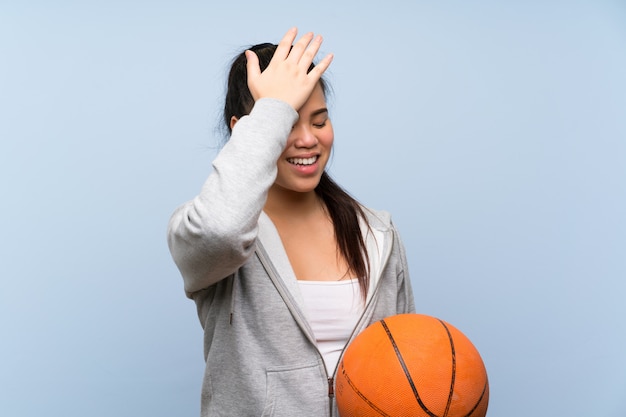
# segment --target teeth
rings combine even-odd
[[[301,165],[310,165],[316,162],[317,158],[317,156],[312,156],[314,157],[306,158],[288,158],[287,161],[292,164]]]

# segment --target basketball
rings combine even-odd
[[[453,326],[437,318],[419,314],[401,314],[378,321],[369,326],[349,344],[340,363],[336,378],[336,399],[340,417],[400,416],[421,417],[484,417],[487,411],[489,395],[489,388],[486,370],[478,351],[467,337]]]

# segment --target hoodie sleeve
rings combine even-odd
[[[192,200],[179,207],[173,214],[169,222],[167,236],[170,252],[183,277],[185,290],[188,296],[197,291],[208,287],[235,272],[253,254],[258,228],[257,223],[267,197],[267,192],[275,180],[277,172],[276,162],[284,149],[289,134],[298,117],[297,112],[285,102],[273,99],[259,99],[249,115],[242,117],[235,125],[230,139],[213,161],[213,169],[198,195]]]

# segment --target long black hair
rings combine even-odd
[[[325,205],[333,224],[335,237],[340,253],[346,261],[351,272],[358,277],[360,289],[365,300],[369,286],[369,259],[359,221],[359,217],[363,219],[368,228],[366,217],[360,204],[343,189],[324,171],[314,192],[321,198]],[[247,84],[247,60],[243,51],[233,61],[228,77],[223,117],[223,121],[230,134],[231,130],[230,123],[233,116],[238,119],[250,113],[254,104],[254,100]],[[270,63],[277,46],[270,43],[264,43],[253,46],[247,49],[256,53],[259,59],[260,70],[264,71]],[[322,77],[319,81],[325,96],[329,93],[329,86]],[[312,64],[309,71],[315,66]]]

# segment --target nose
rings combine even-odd
[[[291,138],[292,142],[296,148],[311,148],[317,145],[318,140],[311,127],[303,123],[296,123],[293,128],[291,134]]]

